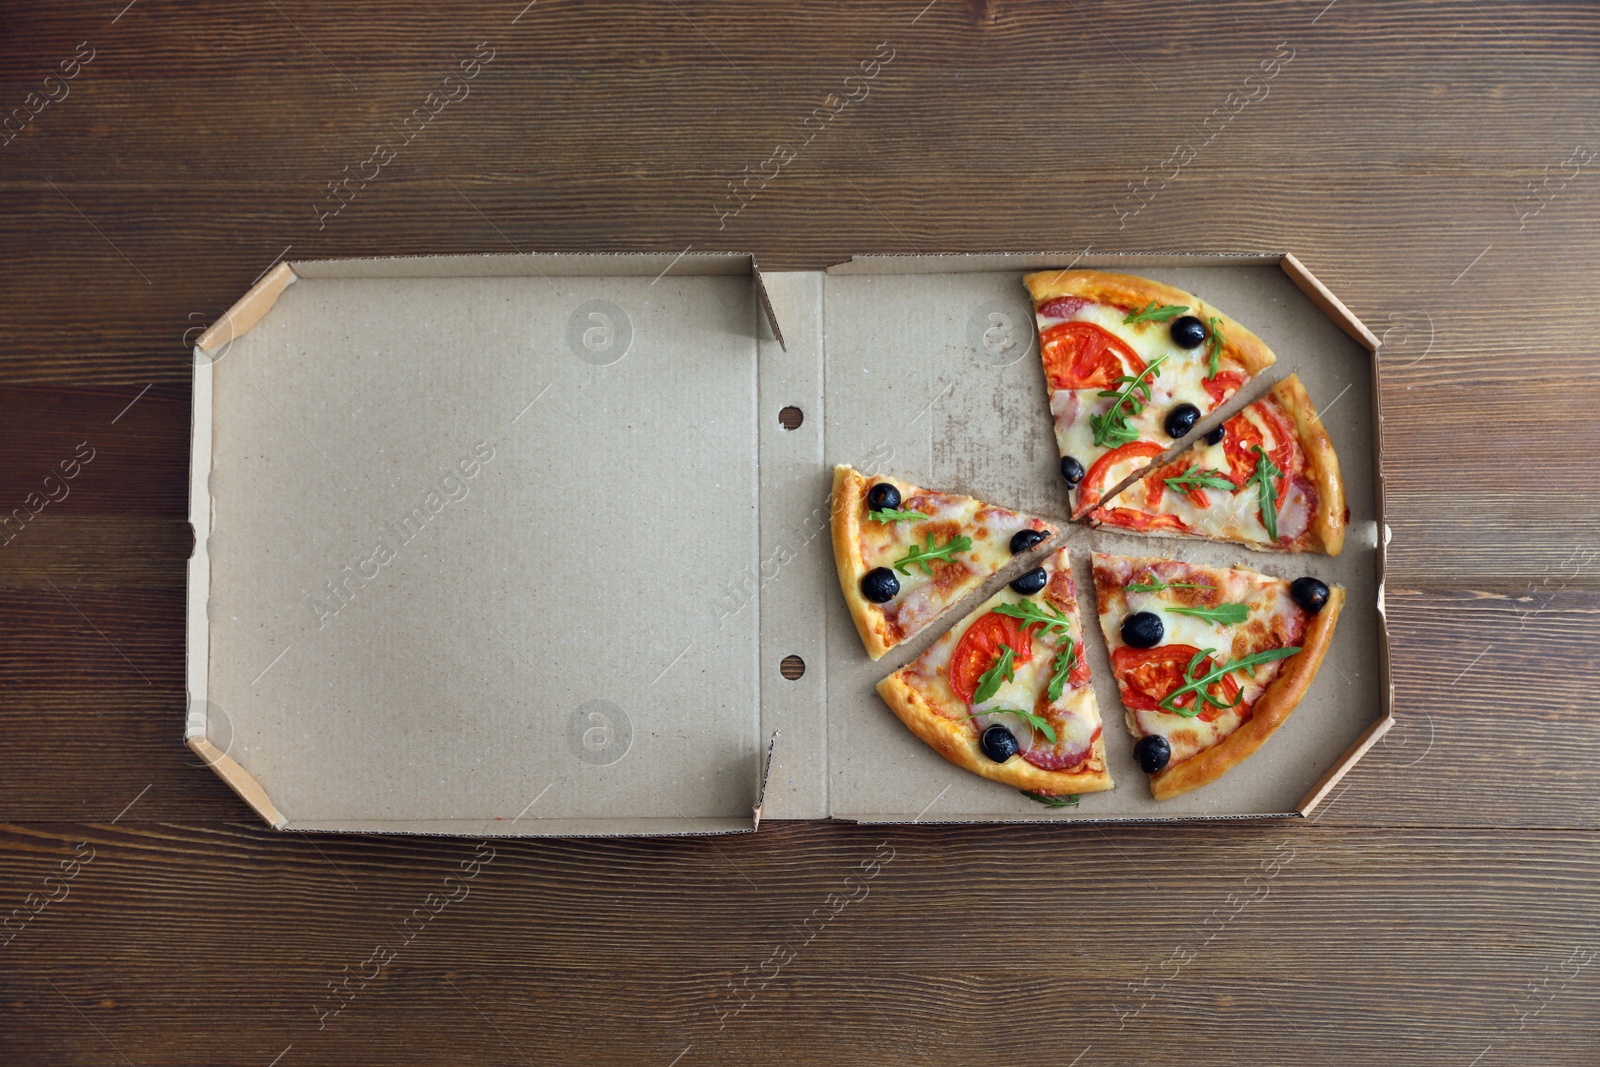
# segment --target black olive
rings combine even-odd
[[[1206,327],[1198,317],[1186,315],[1173,321],[1170,328],[1170,335],[1174,343],[1183,349],[1194,349],[1204,343],[1207,337]]]
[[[902,501],[901,494],[894,485],[887,483],[875,483],[867,493],[867,502],[870,510],[898,509]]]
[[[878,567],[868,572],[861,580],[861,590],[864,597],[874,603],[884,603],[894,598],[900,592],[900,584],[894,573],[887,567]]]
[[[1292,600],[1303,609],[1312,614],[1318,614],[1326,605],[1330,595],[1330,590],[1327,584],[1313,577],[1305,576],[1295,580],[1290,584],[1289,593]]]
[[[980,738],[980,746],[987,757],[996,763],[1002,763],[1019,752],[1020,747],[1014,734],[1003,725],[994,724],[985,729]]]
[[[1032,529],[1022,529],[1013,535],[1010,541],[1010,552],[1014,555],[1027,551],[1046,540],[1048,536],[1043,532]]]
[[[1022,575],[1009,584],[1011,588],[1021,594],[1031,596],[1043,590],[1048,582],[1048,576],[1043,568],[1039,567]]]
[[[1189,403],[1183,403],[1173,407],[1167,414],[1164,425],[1167,435],[1175,440],[1184,436],[1192,430],[1199,419],[1201,414],[1197,406]]]
[[[1085,476],[1085,468],[1075,457],[1066,456],[1061,459],[1060,468],[1062,476],[1069,486],[1076,486]]]
[[[1209,445],[1216,445],[1222,442],[1225,436],[1225,425],[1219,425],[1202,437],[1204,442]]]
[[[1142,611],[1130,615],[1125,618],[1121,626],[1121,636],[1126,645],[1135,648],[1150,648],[1160,644],[1164,636],[1164,626],[1159,616],[1152,612]]]
[[[1153,774],[1160,771],[1168,764],[1171,754],[1171,748],[1167,739],[1159,734],[1152,734],[1142,738],[1134,744],[1133,755],[1141,770],[1148,774]]]

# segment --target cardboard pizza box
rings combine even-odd
[[[201,338],[195,350],[186,743],[276,829],[481,835],[637,835],[752,831],[762,818],[910,822],[1243,818],[1308,814],[1392,722],[1383,590],[1385,540],[1375,338],[1292,255],[970,255],[858,257],[824,271],[762,273],[750,255],[542,255],[401,258],[278,264]],[[1219,781],[1171,802],[1150,799],[1092,617],[1089,651],[1116,788],[1057,811],[948,764],[900,725],[872,688],[1022,569],[1024,556],[924,633],[874,664],[865,655],[838,590],[827,526],[832,466],[841,462],[1057,519],[1068,515],[1023,272],[1072,265],[1142,273],[1199,294],[1263,337],[1279,363],[1221,410],[1224,418],[1291,372],[1302,378],[1338,450],[1352,517],[1343,555],[1330,559],[1066,526],[1082,589],[1092,550],[1164,556],[1341,582],[1349,599],[1320,676],[1294,716],[1255,756]]]

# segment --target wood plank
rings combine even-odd
[[[1271,1048],[1283,1062],[1467,1063],[1491,1047],[1503,1062],[1590,1063],[1600,1034],[1592,961],[1599,950],[1600,867],[1587,834],[1276,826],[1095,828],[865,828],[794,824],[718,840],[494,842],[288,835],[232,826],[47,826],[0,829],[0,877],[5,897],[20,900],[73,853],[94,858],[7,946],[10,981],[0,1012],[0,1043],[73,1062],[147,1062],[266,1063],[289,1047],[284,1064],[376,1057],[388,1063],[478,1062],[748,1062],[753,1058],[814,1063],[925,1063],[931,1058],[1023,1060],[1144,1063],[1182,1046],[1186,1064],[1237,1064],[1239,1047]],[[227,1034],[189,1022],[227,1017]]]
[[[184,675],[183,666],[184,588],[180,585],[109,589],[52,579],[41,589],[0,589],[0,677],[6,687],[63,686],[99,686],[120,689],[136,686],[182,691]]]
[[[187,699],[181,683],[146,687],[124,667],[122,686],[115,685],[112,667],[105,666],[90,685],[72,687],[58,680],[8,688],[0,705],[0,734],[6,738],[6,773],[0,776],[0,818],[18,822],[66,817],[88,821],[109,821],[138,797],[138,802],[125,817],[129,822],[189,818],[255,819],[253,814],[183,741]]]
[[[442,176],[374,184],[318,230],[316,187],[250,184],[187,186],[170,206],[151,212],[136,187],[61,184],[71,203],[43,184],[1,186],[11,208],[0,220],[0,240],[15,251],[0,266],[0,284],[23,293],[40,278],[73,277],[98,298],[79,298],[68,315],[56,301],[18,300],[0,327],[0,338],[15,352],[0,370],[8,381],[65,380],[135,385],[189,380],[192,340],[287,249],[291,258],[575,249],[753,251],[772,269],[814,268],[861,251],[1114,250],[1293,250],[1367,323],[1399,345],[1408,317],[1419,336],[1431,321],[1436,353],[1416,373],[1447,373],[1455,358],[1474,359],[1490,378],[1535,376],[1539,355],[1563,356],[1596,320],[1584,267],[1566,252],[1574,227],[1593,232],[1600,182],[1578,183],[1520,232],[1513,210],[1518,183],[1424,173],[1374,177],[1365,167],[1282,173],[1270,167],[1204,173],[1174,183],[1121,230],[1118,221],[1126,179],[1088,176],[1044,187],[1028,177],[986,179],[981,199],[962,189],[966,159],[955,152],[931,156],[915,176],[785,174],[731,220],[724,175],[663,181],[653,174],[500,183],[477,176],[475,158],[441,157]],[[1405,256],[1342,221],[1357,216],[1376,233],[1405,240]],[[1327,214],[1290,217],[1285,208],[1316,199]],[[1528,295],[1509,306],[1497,296],[1513,285]],[[1415,349],[1396,350],[1394,367],[1407,370]],[[219,226],[235,235],[224,250],[214,248]],[[858,154],[873,142],[864,134],[847,143]],[[1520,284],[1530,270],[1540,274],[1537,288]],[[1577,380],[1592,383],[1593,371],[1579,368]],[[196,256],[216,268],[195,271]]]
[[[65,520],[82,516],[118,516],[180,520],[187,516],[190,390],[188,384],[146,382],[128,387],[69,385],[0,385],[0,452],[7,461],[0,465],[0,543],[6,550],[38,539],[43,526],[62,527]]]
[[[1599,825],[1592,798],[1600,788],[1600,775],[1592,756],[1573,756],[1600,742],[1591,722],[1591,695],[1600,684],[1600,667],[1592,653],[1592,637],[1600,612],[1600,598],[1592,584],[1563,584],[1575,563],[1552,573],[1549,581],[1512,595],[1461,590],[1389,590],[1387,601],[1394,657],[1396,727],[1357,766],[1318,816],[1321,821],[1367,825],[1436,824],[1510,827],[1563,826],[1594,828]]]

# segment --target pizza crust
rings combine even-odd
[[[1114,787],[1106,766],[1103,737],[1096,736],[1091,746],[1089,769],[1080,771],[1049,771],[1030,764],[1018,754],[1000,764],[990,760],[979,747],[977,734],[970,728],[939,713],[921,691],[909,685],[897,672],[877,684],[877,692],[907,727],[940,755],[957,766],[987,779],[1023,790],[1051,795],[1064,795],[1103,791]]]
[[[1275,363],[1275,355],[1261,339],[1224,313],[1193,295],[1177,288],[1137,276],[1089,270],[1061,270],[1031,273],[1023,278],[1036,307],[1053,298],[1068,295],[1083,297],[1094,302],[1138,309],[1153,301],[1158,304],[1187,305],[1191,313],[1205,321],[1215,316],[1221,320],[1223,328],[1223,354],[1240,363],[1251,378]]]
[[[1335,585],[1330,591],[1329,601],[1308,625],[1299,653],[1286,660],[1279,675],[1253,705],[1251,718],[1218,744],[1177,765],[1163,770],[1150,777],[1151,793],[1156,800],[1172,799],[1214,781],[1253,754],[1285,722],[1304,696],[1315,677],[1332,639],[1336,623],[1344,602],[1344,588]]]
[[[864,498],[872,483],[847,465],[837,465],[835,469],[831,505],[831,533],[842,594],[870,658],[875,661],[882,657],[893,645],[887,621],[878,606],[865,598],[859,585],[867,570],[860,552]]]
[[[1336,556],[1341,552],[1348,518],[1348,511],[1338,459],[1330,438],[1307,393],[1296,375],[1291,375],[1272,388],[1270,395],[1292,420],[1306,459],[1305,475],[1317,492],[1318,504],[1304,536],[1305,548]]]

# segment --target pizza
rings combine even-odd
[[[868,653],[874,660],[924,627],[1006,565],[1012,556],[1037,546],[1058,532],[1042,519],[986,504],[967,496],[928,490],[887,476],[868,477],[843,464],[835,468],[831,513],[831,533],[842,592]]]
[[[1018,578],[945,633],[919,657],[878,684],[878,693],[908,728],[948,761],[979,775],[1044,798],[1111,789],[1100,720],[1083,643],[1083,630],[1067,549],[1056,551],[1042,566]]]
[[[1155,442],[1130,442],[1100,456],[1081,482],[1078,499],[1090,521],[1143,533],[1192,536],[1239,543],[1255,549],[1340,554],[1349,517],[1338,461],[1330,439],[1298,378],[1291,375],[1168,463],[1148,473],[1106,502],[1101,495],[1145,468],[1165,449]]]
[[[1272,352],[1258,337],[1198,297],[1161,283],[1129,275],[1087,270],[1033,272],[1023,279],[1033,299],[1063,478],[1077,488],[1105,454],[1137,444],[1148,458],[1165,451],[1276,359]],[[1072,517],[1079,518],[1091,507],[1080,488]]]
[[[1213,781],[1255,752],[1288,718],[1307,691],[1330,644],[1344,598],[1343,589],[1308,576],[1289,581],[1246,570],[1201,566],[1172,560],[1137,558],[1095,553],[1092,562],[1100,623],[1135,744],[1134,759],[1150,777],[1152,795],[1159,800],[1174,798]]]

